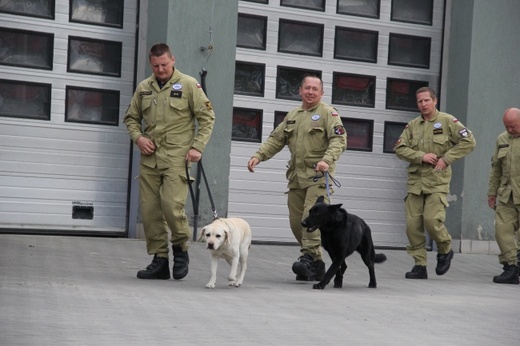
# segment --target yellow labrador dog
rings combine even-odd
[[[247,222],[240,218],[217,218],[212,223],[202,228],[201,233],[198,239],[200,241],[205,240],[207,249],[211,251],[211,276],[210,280],[206,285],[207,288],[215,288],[216,277],[219,258],[224,258],[231,267],[228,278],[229,282],[229,286],[239,287],[243,282],[247,264],[248,253],[251,242],[252,236],[251,228]],[[240,271],[237,277],[238,267],[240,262]]]

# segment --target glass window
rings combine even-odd
[[[346,14],[350,15],[367,17],[374,18],[379,18],[380,14],[380,0],[337,0],[337,13],[342,14]]]
[[[433,9],[433,0],[424,0],[420,1],[414,0],[392,0],[391,19],[392,21],[396,21],[428,25],[432,25]]]
[[[384,138],[383,153],[395,153],[394,149],[393,149],[402,132],[407,124],[399,122],[389,122],[385,121],[384,126]]]
[[[269,0],[239,0],[241,1],[254,2],[258,3],[267,4],[269,3]]]
[[[324,25],[280,19],[279,26],[279,34],[278,51],[281,52],[305,55],[318,56],[322,57],[323,35]]]
[[[281,0],[280,3],[281,6],[293,7],[306,9],[313,10],[325,11],[325,0]]]
[[[80,73],[104,75],[120,77],[121,73],[122,43],[120,42],[97,40],[70,36],[68,46],[68,64],[67,71]]]
[[[335,33],[334,58],[339,59],[362,61],[376,63],[377,59],[378,33],[377,31],[373,31],[356,29],[340,27],[336,27]]]
[[[119,115],[120,93],[118,90],[107,90],[68,86],[66,88],[66,104],[65,121],[70,122],[89,123],[118,126],[119,120]]]
[[[362,151],[372,151],[372,142],[374,120],[347,118],[341,118],[347,134],[347,150]]]
[[[238,18],[237,41],[237,47],[251,48],[255,49],[266,50],[267,17],[263,16],[258,16],[238,13]]]
[[[302,80],[305,75],[315,75],[321,78],[321,71],[313,70],[308,70],[285,67],[278,67],[277,73],[276,98],[282,99],[301,100],[299,92],[299,88]]]
[[[55,19],[55,0],[0,0],[0,12],[13,14],[27,16],[51,19]]]
[[[431,38],[390,33],[388,65],[393,65],[413,67],[424,68],[428,69],[430,65],[430,60]]]
[[[279,111],[275,111],[274,116],[274,124],[273,128],[276,128],[284,119],[288,112]]]
[[[45,120],[50,120],[51,92],[51,84],[33,83],[8,80],[0,80],[0,116]]]
[[[355,106],[368,107],[375,107],[375,85],[376,77],[363,75],[348,74],[333,72],[333,79],[332,103],[342,104]]]
[[[54,34],[50,34],[28,31],[0,28],[0,65],[6,65],[33,68],[52,70],[53,62]]]
[[[258,64],[246,62],[242,62],[236,61],[235,78],[235,83],[234,90],[235,94],[241,94],[255,96],[264,96],[265,66],[265,64]]]
[[[407,80],[388,78],[387,82],[386,109],[392,109],[414,111],[418,111],[417,105],[416,92],[419,88],[423,87],[428,86],[428,82]]]
[[[232,140],[252,142],[261,142],[262,131],[262,110],[258,109],[237,108],[233,108],[232,135]]]
[[[70,0],[70,6],[69,19],[71,22],[75,22],[121,28],[123,27],[123,22],[124,0]]]

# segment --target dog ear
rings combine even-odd
[[[230,244],[231,242],[231,233],[228,229],[224,229],[225,238],[224,241],[225,244]]]
[[[316,201],[316,203],[323,203],[324,201],[324,196],[319,196]]]
[[[341,210],[342,204],[333,204],[335,205],[330,205],[331,209],[332,207],[334,211],[338,211],[340,208]]]
[[[202,242],[204,239],[205,234],[206,230],[205,228],[206,227],[202,228],[199,235],[197,239],[197,242]]]

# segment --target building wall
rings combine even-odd
[[[520,107],[518,95],[520,95],[520,61],[518,51],[520,40],[517,23],[520,12],[520,2],[513,0],[502,0],[490,2],[485,0],[452,1],[452,15],[449,45],[449,58],[446,64],[447,71],[446,110],[462,119],[475,135],[477,140],[477,146],[474,152],[467,157],[462,164],[458,164],[452,183],[452,194],[456,194],[459,198],[456,202],[452,202],[448,212],[448,226],[454,238],[462,240],[462,250],[466,252],[497,252],[494,240],[494,214],[487,204],[487,191],[490,163],[496,137],[504,130],[502,119],[503,111],[510,107]]]

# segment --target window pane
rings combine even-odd
[[[315,75],[321,78],[321,71],[313,70],[309,70],[297,69],[285,67],[278,67],[277,75],[276,98],[284,99],[297,100],[301,100],[299,93],[299,88],[302,80],[305,75]]]
[[[341,118],[342,121],[347,133],[347,150],[366,151],[372,151],[372,144],[373,124],[374,124],[373,120],[356,119],[348,118]]]
[[[121,66],[122,46],[121,42],[105,41],[89,39],[77,37],[69,37],[68,58],[68,72],[105,75],[121,77]]]
[[[241,1],[254,2],[258,3],[267,4],[269,3],[269,0],[239,0]]]
[[[110,125],[118,126],[119,114],[120,93],[116,90],[108,90],[84,88],[68,86],[66,88],[66,110],[65,119],[67,122],[90,123]]]
[[[241,94],[255,96],[264,96],[265,65],[266,64],[258,64],[242,62],[236,62],[235,77],[235,85],[234,92],[237,94]]]
[[[422,87],[428,86],[428,82],[405,80],[388,78],[387,85],[386,108],[389,109],[416,111],[418,110],[417,105],[416,94],[415,94],[418,89]]]
[[[7,80],[0,80],[0,116],[23,118],[46,120],[50,120],[51,90],[51,84],[30,83]]]
[[[285,20],[281,19],[279,25],[279,40],[278,51],[281,52],[291,53],[305,55],[322,56],[323,34],[324,26],[320,24],[315,24]]]
[[[368,17],[375,18],[379,18],[380,14],[380,0],[338,0],[337,5],[337,13]]]
[[[238,18],[237,41],[237,47],[251,48],[265,50],[266,48],[266,39],[267,21],[267,17],[250,15],[242,14],[239,13]]]
[[[317,10],[324,11],[325,9],[325,0],[281,0],[280,3],[281,6],[284,6],[300,8],[313,10]]]
[[[432,25],[433,9],[433,0],[424,0],[420,1],[414,0],[392,0],[391,20],[405,22],[421,24]]]
[[[385,120],[384,127],[384,140],[383,153],[395,153],[394,149],[393,149],[395,145],[406,125],[406,123],[392,122],[386,122]]]
[[[54,35],[35,32],[30,31],[14,30],[4,28],[0,28],[0,64],[5,65],[44,69],[48,70],[52,70],[53,60],[53,51]]]
[[[275,110],[274,117],[274,124],[273,128],[276,128],[284,119],[288,112],[276,111]]]
[[[0,0],[0,12],[8,13],[27,16],[44,18],[51,19],[55,19],[55,0]]]
[[[253,142],[261,142],[261,138],[262,134],[261,132],[262,120],[262,110],[255,109],[235,108],[233,110],[232,139],[233,140]]]
[[[375,83],[376,79],[375,76],[369,76],[337,73],[333,73],[333,80],[332,101],[333,103],[357,106],[366,107],[375,107]]]
[[[354,29],[350,28],[336,27],[334,53],[334,58],[370,62],[377,63],[378,31],[373,31]]]
[[[69,20],[72,22],[79,22],[97,25],[109,26],[121,28],[123,27],[123,22],[124,0],[70,0],[70,7]]]
[[[396,65],[423,68],[429,68],[430,60],[431,38],[427,37],[421,37],[396,34],[390,33],[388,65]]]

